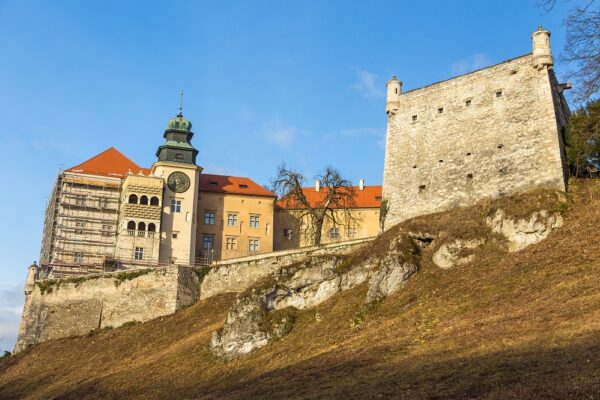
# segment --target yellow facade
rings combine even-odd
[[[199,192],[199,206],[197,216],[197,226],[196,247],[201,255],[215,261],[271,252],[273,251],[273,212],[275,198],[249,195],[208,192]]]
[[[356,239],[372,237],[377,236],[380,230],[379,223],[380,208],[356,208],[351,211],[352,218],[346,219],[343,211],[335,210],[336,218],[340,223],[334,226],[329,219],[324,222],[321,233],[321,244],[325,244]],[[298,210],[292,210],[278,207],[275,211],[274,220],[275,227],[274,240],[274,251],[285,250],[310,246],[314,244],[312,235],[309,228],[310,220],[306,215],[302,217],[303,213]]]

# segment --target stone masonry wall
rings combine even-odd
[[[317,256],[327,254],[341,254],[349,252],[372,240],[374,238],[367,238],[319,246],[276,252],[264,255],[228,260],[216,263],[202,281],[200,287],[200,298],[205,299],[223,293],[244,291],[262,279],[272,274],[281,268],[312,256]]]
[[[34,281],[35,267],[30,269],[26,285],[26,299],[18,337],[14,352],[18,353],[30,345],[53,339],[86,334],[94,330],[109,327],[117,327],[131,321],[143,322],[161,316],[171,314],[179,309],[195,303],[198,299],[198,277],[190,267],[170,266],[162,268],[95,275],[73,279]]]
[[[388,200],[389,208],[385,224],[386,229],[410,217],[437,212],[455,207],[468,205],[484,198],[494,198],[540,187],[565,191],[561,129],[568,111],[564,104],[556,104],[560,97],[553,71],[546,68],[537,71],[532,65],[532,56],[528,54],[494,66],[402,94],[398,111],[389,114],[383,182],[383,198]]]

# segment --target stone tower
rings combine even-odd
[[[472,204],[483,199],[495,198],[540,188],[564,191],[566,187],[564,160],[564,134],[569,112],[563,93],[571,85],[558,83],[555,77],[549,39],[550,33],[540,27],[532,34],[533,48],[532,52],[500,63],[423,87],[403,92],[401,82],[394,77],[387,84],[386,114],[388,115],[382,196],[389,208],[385,222],[385,229],[410,218]]]
[[[400,97],[402,93],[402,82],[397,79],[395,75],[386,83],[387,94],[386,97],[386,113],[390,114],[399,109],[400,105]]]
[[[543,29],[541,24],[536,31],[531,35],[532,39],[532,65],[539,70],[545,68],[552,68],[554,64],[550,46],[550,32]]]
[[[191,144],[192,134],[190,121],[184,118],[181,110],[176,117],[168,121],[167,128],[164,133],[165,143],[159,147],[156,154],[159,160],[152,165],[152,173],[156,176],[161,177],[164,183],[163,194],[163,206],[161,212],[161,235],[159,257],[159,263],[182,264],[188,265],[195,263],[196,232],[197,228],[196,218],[198,205],[198,191],[200,174],[202,170],[196,163],[197,150]]]

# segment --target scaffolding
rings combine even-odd
[[[40,259],[42,270],[51,271],[51,276],[60,276],[87,273],[102,272],[115,265],[110,261],[115,259],[115,251],[117,228],[120,185],[121,179],[110,177],[93,177],[65,172],[59,172],[47,205]]]

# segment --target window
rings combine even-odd
[[[76,195],[76,197],[75,201],[76,205],[80,206],[84,206],[85,204],[85,196],[83,195]]]
[[[423,193],[425,191],[426,187],[425,185],[420,185],[419,188],[419,193]]]
[[[178,213],[181,211],[181,200],[173,199],[171,199],[171,201],[170,208],[171,212]]]
[[[177,239],[178,237],[178,232],[173,232],[172,235],[172,239]]]
[[[148,231],[151,232],[156,232],[156,225],[153,223],[149,223],[148,226]]]
[[[283,231],[283,237],[287,239],[287,240],[291,240],[292,238],[292,229],[288,228],[285,228]]]
[[[357,227],[348,227],[347,230],[347,236],[349,239],[353,239],[356,238],[357,234]]]
[[[101,208],[106,208],[108,207],[109,201],[107,198],[99,198],[98,202],[98,206]]]
[[[83,234],[83,229],[85,228],[86,224],[84,221],[76,221],[75,224],[75,233],[78,234]]]
[[[340,239],[339,228],[335,227],[331,227],[333,228],[330,228],[329,233],[328,235],[330,239],[335,240]]]
[[[239,184],[239,188],[244,189],[248,188],[248,185],[246,184]]]
[[[255,252],[259,251],[259,239],[249,239],[249,251],[251,252]]]
[[[495,97],[498,98],[499,98],[503,96],[503,94],[502,90],[498,90],[497,92],[496,90]]]
[[[138,203],[138,199],[137,195],[133,194],[132,194],[129,196],[128,203],[132,204],[136,204]]]
[[[127,225],[128,235],[130,236],[134,236],[135,234],[136,227],[136,223],[133,221],[129,221]]]
[[[184,158],[183,154],[181,153],[176,153],[175,158],[177,160],[183,160]]]
[[[417,121],[417,117],[418,119],[417,115],[413,115],[412,118],[413,123],[415,121]]]
[[[140,198],[140,204],[143,205],[148,205],[149,203],[148,197],[144,195],[143,194]]]
[[[204,214],[204,224],[207,224],[211,225],[215,223],[215,211],[213,210],[206,210]]]
[[[159,201],[158,197],[154,196],[150,199],[150,205],[155,206],[159,206]]]
[[[465,101],[465,105],[466,107],[470,107],[472,103],[472,101],[473,100],[469,99]]]
[[[79,264],[83,261],[83,254],[80,252],[76,252],[74,255],[73,260],[74,258],[74,263]]]
[[[214,236],[212,235],[203,235],[203,249],[208,250],[212,250],[214,247]]]
[[[238,217],[236,213],[228,213],[227,221],[227,225],[230,226],[236,226],[237,224],[237,217]]]
[[[249,224],[251,228],[259,228],[260,220],[260,216],[258,215],[250,215],[250,222]]]
[[[144,248],[142,247],[135,247],[134,255],[134,259],[137,260],[143,260],[144,256]]]
[[[441,107],[437,109],[438,113],[438,114],[442,114],[444,112],[444,108],[442,107]]]
[[[111,226],[109,225],[102,225],[102,236],[107,237],[111,236]]]
[[[216,181],[209,181],[209,184],[212,185],[217,186],[218,184],[218,182]]]
[[[227,237],[226,240],[226,249],[228,250],[232,250],[237,249],[237,238],[235,237]]]

